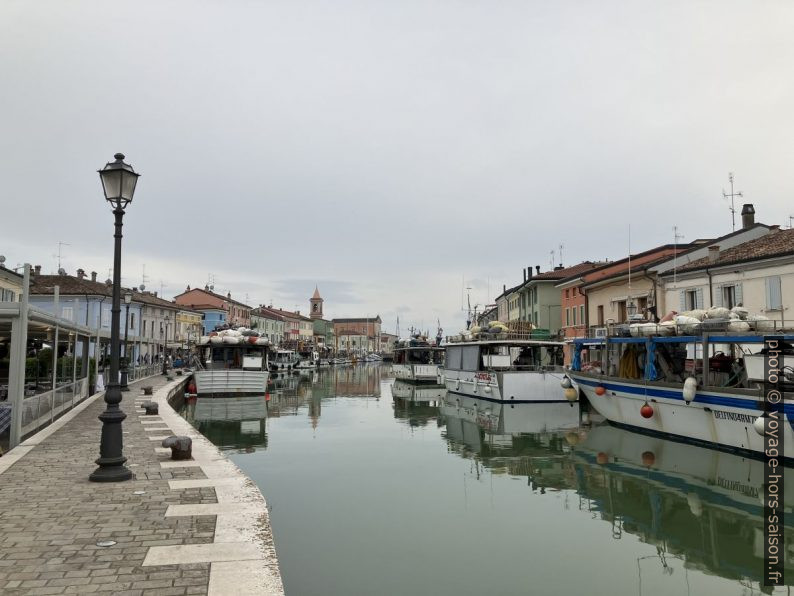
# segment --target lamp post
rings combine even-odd
[[[169,320],[170,320],[168,315],[164,316],[165,324],[165,334],[163,352],[162,375],[167,375],[167,355],[166,357],[167,344],[168,330]]]
[[[120,387],[121,391],[125,392],[129,391],[128,382],[128,368],[129,364],[128,345],[129,317],[129,306],[132,300],[132,293],[128,291],[124,294],[125,310],[125,326],[124,349],[124,359],[121,368],[121,376]]]
[[[106,200],[111,204],[115,218],[113,283],[112,296],[110,379],[104,397],[106,408],[99,416],[102,426],[100,444],[100,456],[96,461],[98,467],[89,477],[89,481],[102,482],[112,482],[128,480],[132,477],[132,472],[124,465],[127,459],[123,455],[122,423],[126,416],[119,406],[122,398],[119,382],[120,330],[121,250],[123,218],[127,205],[132,201],[139,175],[128,164],[124,163],[124,154],[116,153],[114,162],[109,162],[99,172]]]

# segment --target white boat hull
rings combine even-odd
[[[236,369],[224,369],[222,370],[203,370],[195,371],[193,375],[196,385],[197,395],[202,396],[265,395],[267,386],[268,372]]]
[[[528,371],[478,372],[444,369],[445,386],[449,392],[474,398],[497,402],[522,403],[555,402],[566,402],[565,391],[561,384],[566,373],[559,371]]]
[[[392,371],[396,379],[414,382],[425,382],[438,383],[438,366],[430,364],[392,364]]]
[[[645,385],[642,380],[632,380],[603,378],[578,372],[569,372],[570,376],[578,385],[596,411],[612,423],[646,432],[759,455],[763,454],[764,438],[755,431],[753,423],[762,412],[758,407],[761,394],[745,395],[728,391],[698,391],[693,401],[688,405],[683,398],[683,387],[671,385]],[[787,420],[792,415],[781,413],[782,421],[780,427],[785,450],[784,457],[794,458],[794,432]],[[646,402],[653,407],[653,416],[645,419],[639,412]],[[785,409],[794,411],[794,404],[786,402]],[[603,394],[599,395],[596,390],[599,386],[604,388]]]

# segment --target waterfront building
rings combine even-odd
[[[697,308],[744,306],[753,314],[760,314],[779,322],[794,318],[791,314],[794,310],[794,230],[773,229],[770,233],[750,241],[725,249],[719,240],[707,247],[708,254],[677,269],[675,273],[668,270],[661,275],[666,307],[680,312]]]
[[[332,319],[334,333],[337,339],[337,350],[347,349],[349,348],[340,346],[350,344],[355,341],[357,350],[376,351],[380,343],[381,329],[382,321],[378,314],[373,318],[369,317],[359,318],[336,318]],[[343,336],[345,339],[340,341]]]
[[[32,274],[31,278],[30,303],[41,310],[94,331],[102,351],[107,349],[110,339],[112,284],[98,281],[96,272],[92,272],[90,279],[86,277],[84,270],[78,269],[76,277],[65,274],[53,275]],[[122,302],[119,332],[124,339],[125,333],[125,313],[129,313],[127,336],[130,348],[130,357],[136,361],[148,355],[150,359],[162,352],[164,344],[172,335],[178,309],[176,305],[153,294],[132,289],[122,289],[122,293],[131,292],[133,297],[128,309]],[[170,326],[166,335],[166,315]],[[33,271],[41,271],[38,265]],[[56,305],[56,287],[58,296]]]
[[[14,302],[18,301],[22,291],[23,276],[12,270],[8,269],[0,262],[0,302]]]
[[[329,320],[313,317],[313,327],[314,341],[318,348],[324,347],[329,349],[333,349],[336,343],[336,340],[333,323]]]
[[[395,346],[399,338],[397,335],[381,331],[380,336],[380,340],[379,347],[377,351],[382,355],[389,356],[393,355]]]
[[[281,344],[284,340],[285,334],[285,321],[284,317],[274,311],[272,308],[263,305],[251,311],[251,322],[252,328],[256,329],[260,334],[268,338],[272,344],[277,345]]]
[[[246,304],[233,299],[230,292],[225,296],[214,292],[208,284],[203,289],[199,288],[192,289],[188,285],[185,292],[175,296],[174,300],[178,304],[205,313],[205,333],[215,328],[207,324],[206,311],[213,311],[212,320],[218,320],[217,311],[222,310],[225,314],[222,324],[250,327],[251,323],[250,315],[252,308]]]
[[[515,286],[509,289],[503,284],[503,292],[495,298],[496,307],[497,309],[497,318],[500,322],[507,323],[510,319],[510,298],[514,293],[514,291],[520,286]]]
[[[269,307],[269,310],[276,314],[284,318],[284,341],[297,346],[302,345],[308,345],[313,343],[314,335],[314,330],[313,321],[311,318],[301,315],[299,310],[293,312],[281,309]]]
[[[762,224],[756,224],[752,216],[745,214],[741,229],[716,239],[699,239],[687,244],[666,244],[606,265],[583,276],[581,288],[585,293],[587,322],[589,326],[601,328],[610,323],[625,323],[633,312],[648,320],[661,318],[672,309],[678,310],[681,305],[679,299],[667,304],[660,276],[668,274],[677,280],[677,272],[692,263],[708,257],[709,247],[716,245],[724,249],[733,248],[766,236],[776,228]],[[696,296],[692,308],[703,308],[704,301]],[[746,205],[745,210],[752,209],[752,205]]]
[[[180,307],[176,314],[176,324],[174,338],[174,342],[183,348],[188,348],[198,342],[204,330],[203,321],[203,313],[186,307]]]
[[[540,273],[540,267],[536,265],[536,271],[533,275],[532,268],[526,269],[524,273],[525,281],[515,290],[518,295],[519,321],[528,322],[540,329],[547,329],[554,335],[566,325],[580,318],[579,312],[572,313],[569,309],[567,321],[561,315],[562,311],[562,296],[556,285],[560,280],[596,269],[603,264],[585,261],[576,265],[566,267],[559,265],[550,271]]]

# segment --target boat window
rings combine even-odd
[[[429,364],[431,360],[431,355],[429,350],[425,349],[417,349],[415,350],[410,350],[409,353],[408,359],[410,363],[423,364]]]
[[[437,350],[433,351],[433,363],[437,365],[443,365],[444,361],[444,351],[442,350]]]
[[[462,348],[461,370],[474,371],[479,370],[479,357],[480,347],[475,345],[476,346],[466,346]]]
[[[446,353],[446,368],[452,370],[461,370],[462,354],[462,347],[458,346],[448,347]]]

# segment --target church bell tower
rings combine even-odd
[[[314,293],[310,301],[310,318],[315,319],[323,319],[323,300],[319,293],[317,286],[316,285]]]

